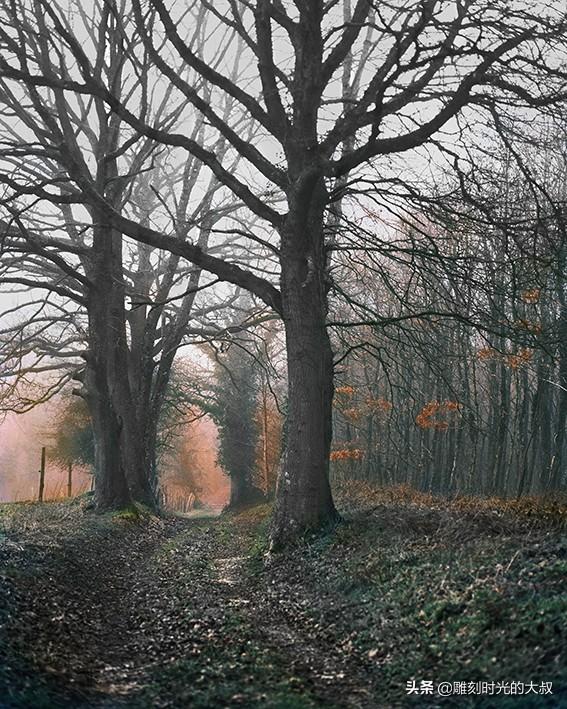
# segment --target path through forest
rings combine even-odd
[[[333,707],[338,691],[353,706],[368,706],[372,684],[367,665],[349,649],[328,652],[327,638],[289,588],[256,574],[257,583],[250,583],[251,547],[256,522],[240,524],[236,535],[230,521],[222,524],[202,516],[138,522],[90,519],[88,524],[77,527],[77,509],[53,507],[51,521],[48,512],[21,530],[21,523],[14,523],[15,532],[5,541],[3,565],[18,572],[5,582],[12,609],[3,631],[12,638],[11,653],[26,658],[27,663],[13,668],[12,697],[3,696],[0,706],[62,706],[87,707],[150,706],[249,706],[252,701],[268,706],[287,706],[287,695],[305,691],[306,703],[292,706],[309,706],[312,694]]]
[[[372,508],[354,513],[334,534],[304,539],[298,547],[265,563],[266,507],[231,518],[168,518],[99,517],[83,512],[78,504],[7,505],[0,508],[0,707],[46,708],[179,707],[270,707],[282,709],[317,707],[390,707],[411,704],[404,687],[411,677],[442,680],[529,678],[556,682],[553,697],[534,697],[535,706],[561,706],[566,699],[565,664],[567,602],[563,587],[567,550],[564,509],[552,508],[534,522],[530,514],[496,509],[454,509],[429,501],[378,500]],[[460,706],[492,706],[467,701],[459,697]],[[441,706],[422,697],[419,706]]]

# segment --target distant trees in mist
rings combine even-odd
[[[139,502],[155,508],[158,501],[158,427],[168,394],[176,354],[184,345],[226,342],[235,353],[236,333],[279,318],[285,349],[287,393],[271,535],[273,549],[307,529],[337,522],[328,467],[382,481],[407,479],[433,489],[477,488],[486,492],[558,487],[565,476],[565,245],[564,142],[545,153],[554,156],[545,170],[536,158],[565,125],[565,12],[560,6],[513,1],[389,3],[357,2],[192,2],[183,10],[162,0],[112,0],[87,6],[79,0],[15,0],[0,4],[0,156],[2,199],[0,286],[10,294],[0,334],[4,408],[26,409],[72,383],[88,405],[94,433],[97,507],[102,510]],[[226,397],[220,404],[221,456],[228,470],[238,469],[234,451],[249,456],[242,465],[250,472],[260,424],[244,384],[230,392],[243,397],[239,422],[226,383],[216,374]],[[268,382],[245,366],[245,356],[231,367],[265,404]],[[233,329],[243,292],[249,294],[251,309]],[[41,392],[30,395],[39,374],[52,375]],[[274,467],[265,448],[262,459],[267,479]],[[236,450],[237,436],[252,443]]]

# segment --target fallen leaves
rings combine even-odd
[[[307,535],[302,543],[264,563],[266,505],[232,518],[148,520],[137,524],[92,517],[69,505],[19,508],[3,518],[0,551],[0,696],[10,696],[7,706],[140,707],[369,707],[402,701],[406,677],[435,669],[443,679],[502,678],[502,672],[524,674],[547,663],[560,669],[564,658],[566,601],[561,591],[567,569],[567,543],[554,514],[525,513],[533,505],[463,499],[449,503],[405,488],[379,490],[351,483],[338,490],[342,508],[350,507],[350,518],[331,535]]]

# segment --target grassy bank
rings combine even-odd
[[[567,621],[565,505],[558,501],[440,500],[405,489],[375,490],[352,484],[336,491],[346,520],[328,535],[307,535],[283,554],[267,556],[268,506],[258,507],[234,517],[159,520],[152,517],[106,516],[101,519],[82,511],[78,503],[0,506],[1,657],[0,706],[149,707],[401,707],[406,706],[567,707]],[[447,697],[407,693],[411,681],[418,690],[444,682],[460,693]],[[480,695],[480,682],[501,683],[499,696]],[[513,697],[503,694],[512,681],[523,683]],[[542,683],[552,683],[552,694],[542,694]]]

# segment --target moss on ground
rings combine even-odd
[[[309,534],[282,554],[268,555],[269,505],[217,519],[160,520],[144,513],[95,516],[70,503],[0,506],[0,622],[10,631],[0,636],[0,695],[6,706],[21,707],[252,707],[299,709],[346,707],[567,707],[567,540],[562,502],[545,500],[514,504],[506,501],[442,500],[403,489],[375,490],[351,485],[338,492],[346,520],[328,534]],[[553,682],[553,696],[476,697],[410,697],[405,688],[411,679],[439,682]]]

